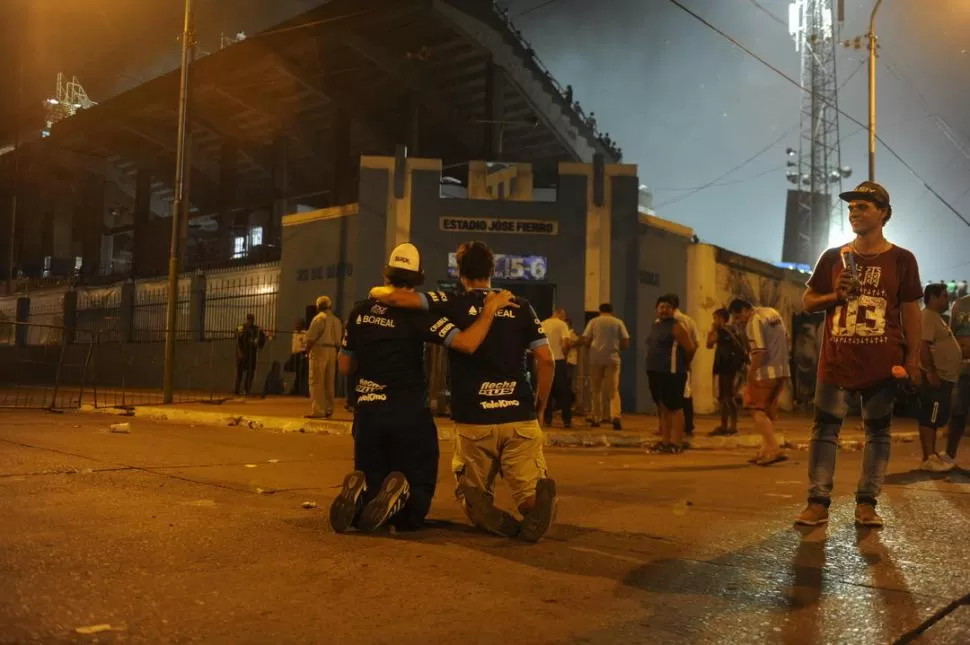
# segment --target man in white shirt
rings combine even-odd
[[[555,409],[560,409],[564,428],[571,428],[572,409],[573,399],[566,358],[571,343],[570,338],[570,331],[566,321],[566,313],[564,309],[558,307],[551,317],[542,322],[542,326],[548,340],[552,356],[555,362],[555,371],[550,400],[545,409],[543,422],[545,426],[550,426]]]
[[[623,321],[613,316],[613,306],[609,303],[604,303],[599,306],[600,315],[588,323],[579,343],[589,346],[589,366],[592,401],[591,410],[588,419],[591,427],[599,427],[601,422],[612,422],[614,430],[621,430],[621,402],[619,392],[620,371],[621,363],[620,352],[627,349],[630,343],[630,337]]]

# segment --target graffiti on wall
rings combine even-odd
[[[734,298],[741,298],[757,306],[771,307],[779,312],[783,320],[790,321],[789,336],[792,341],[792,392],[795,405],[811,403],[814,396],[815,382],[822,331],[820,315],[809,315],[802,312],[801,298],[805,287],[802,277],[786,272],[778,279],[733,266],[719,263],[717,269],[719,306],[727,306]]]
[[[792,366],[793,396],[795,403],[807,406],[814,400],[815,387],[819,356],[822,342],[824,314],[820,313],[813,314],[799,313],[792,317]]]

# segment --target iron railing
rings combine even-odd
[[[32,323],[4,322],[0,324],[0,408],[61,410],[78,408],[91,398],[87,374],[94,347],[94,337],[89,331]],[[44,343],[27,344],[27,339],[47,339]]]

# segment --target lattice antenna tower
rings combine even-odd
[[[841,208],[833,208],[833,187],[840,187],[842,179],[852,174],[850,169],[842,167],[839,140],[838,89],[835,52],[843,17],[843,0],[795,0],[789,6],[789,30],[801,59],[801,84],[808,91],[803,91],[801,103],[801,134],[797,151],[789,149],[790,158],[787,179],[796,185],[799,233],[800,255],[813,260],[833,241],[841,241],[845,226]],[[837,16],[833,2],[838,4]]]
[[[63,73],[59,72],[57,76],[56,95],[47,99],[45,103],[46,121],[45,129],[41,132],[43,137],[49,136],[51,129],[55,123],[75,115],[78,110],[87,109],[95,105],[95,102],[91,101],[79,80],[74,76],[68,81]]]
[[[234,35],[227,35],[224,33],[220,33],[220,50],[237,43],[244,41],[247,37],[246,33],[241,30]]]

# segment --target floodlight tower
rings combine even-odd
[[[55,96],[47,99],[45,103],[45,109],[46,115],[45,128],[42,132],[42,137],[49,137],[51,129],[55,123],[75,115],[78,110],[89,108],[97,104],[89,98],[80,82],[76,76],[72,76],[71,80],[67,80],[64,74],[59,72],[57,76],[57,86]]]
[[[789,159],[787,177],[795,186],[797,212],[789,221],[798,228],[797,233],[789,238],[798,242],[785,253],[793,257],[782,260],[812,264],[832,240],[841,239],[844,228],[841,208],[832,208],[832,186],[841,186],[841,180],[851,174],[851,169],[842,167],[839,140],[838,91],[835,50],[843,17],[843,0],[794,0],[789,6],[789,30],[801,59],[801,83],[804,88],[801,104],[801,134],[797,151],[790,150],[790,155],[798,159]],[[833,8],[834,2],[838,5],[838,16]]]

